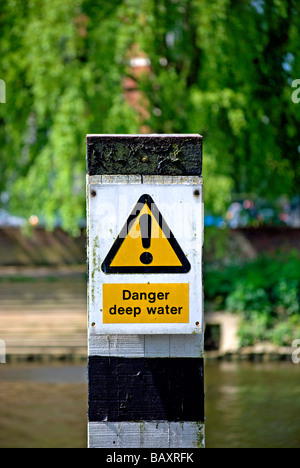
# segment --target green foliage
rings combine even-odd
[[[268,336],[269,322],[268,317],[254,311],[252,314],[251,320],[243,320],[241,323],[238,335],[240,340],[240,346],[252,346],[257,343],[265,341]]]
[[[204,255],[206,260],[210,263],[214,260],[215,261],[221,261],[225,259],[227,254],[229,250],[230,238],[231,240],[230,231],[227,229],[220,229],[213,226],[208,226],[210,227],[205,227],[205,232]]]
[[[253,345],[258,341],[270,340],[277,345],[290,345],[300,332],[300,257],[296,251],[289,254],[281,254],[276,258],[263,256],[254,261],[248,262],[242,265],[231,265],[218,270],[211,269],[205,273],[205,288],[207,301],[215,301],[215,305],[220,309],[225,309],[231,312],[240,314],[242,319],[240,331],[241,346]]]
[[[271,313],[272,308],[267,294],[265,290],[261,288],[257,288],[252,284],[245,281],[237,284],[233,292],[227,297],[226,302],[226,309],[231,312],[243,312],[245,318],[251,319],[252,312],[258,311],[262,315],[267,315]]]
[[[298,129],[300,120],[300,106],[291,102],[292,81],[300,77],[299,43],[300,15],[296,0],[250,1],[210,0],[65,0],[2,0],[0,15],[0,47],[1,59],[0,78],[6,81],[7,103],[0,106],[0,192],[7,191],[11,194],[11,208],[17,213],[28,216],[34,214],[45,217],[50,228],[59,219],[71,233],[77,229],[78,219],[85,215],[85,134],[90,133],[139,133],[143,123],[149,125],[153,133],[202,133],[205,139],[204,154],[205,197],[207,209],[215,213],[223,213],[232,191],[253,193],[271,198],[283,194],[292,195],[300,182]],[[147,54],[151,61],[151,73],[140,78],[136,86],[144,93],[150,117],[144,122],[124,98],[123,77],[132,75],[127,61],[134,48]]]
[[[291,280],[289,281],[285,278],[281,277],[277,284],[273,289],[274,301],[278,306],[278,311],[282,310],[282,312],[289,316],[291,316],[300,313],[299,302],[299,281],[295,280]]]
[[[119,44],[115,33],[119,23],[118,8],[122,2],[100,2],[97,8],[94,3],[81,0],[67,0],[63,2],[53,0],[3,0],[0,13],[1,29],[0,47],[1,53],[1,72],[7,84],[7,105],[0,107],[1,130],[0,167],[4,175],[0,184],[0,191],[8,190],[12,196],[11,208],[14,212],[28,216],[35,214],[46,219],[48,228],[61,221],[64,228],[75,233],[78,228],[78,219],[85,217],[85,134],[92,133],[138,132],[138,126],[135,114],[122,97],[121,83],[125,65],[116,57],[117,47],[120,55],[123,44]]]
[[[278,321],[274,326],[268,333],[270,340],[275,344],[279,346],[290,346],[293,341],[299,338],[300,334],[300,330],[299,315],[294,316],[289,318],[285,321]]]

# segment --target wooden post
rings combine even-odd
[[[202,172],[202,137],[194,135],[87,135],[87,200],[88,222],[89,309],[88,326],[89,354],[88,370],[89,380],[89,448],[172,448],[176,449],[204,447],[203,315],[202,268],[203,225]]]

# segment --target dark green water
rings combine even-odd
[[[206,448],[226,447],[230,448],[265,447],[300,448],[300,365],[289,363],[271,363],[265,364],[213,362],[206,364],[205,372],[206,388]],[[16,365],[1,364],[0,369],[0,448],[85,448],[87,444],[86,440],[87,424],[87,387],[85,366],[55,365],[44,366],[32,364]]]
[[[213,448],[256,448],[300,448],[300,365],[289,363],[267,363],[263,364],[243,363],[224,363],[211,363],[206,365],[206,446]]]

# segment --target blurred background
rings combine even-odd
[[[81,0],[2,0],[0,10],[0,78],[5,84],[5,101],[1,88],[0,126],[0,338],[6,344],[6,364],[0,364],[0,447],[86,447],[87,384],[86,379],[86,294],[85,135],[96,133],[201,133],[204,138],[205,226],[204,279],[205,283],[206,415],[206,447],[300,447],[300,366],[292,356],[300,339],[300,135],[300,5],[296,0]]]

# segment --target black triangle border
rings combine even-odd
[[[132,222],[139,214],[137,212],[140,206],[146,204],[155,218],[163,232],[164,232],[163,226],[167,226],[161,214],[151,196],[147,194],[141,196],[132,212],[104,261],[101,267],[102,271],[106,274],[157,274],[161,273],[166,274],[171,274],[188,273],[191,269],[190,263],[181,248],[172,232],[169,229],[168,236],[168,240],[170,244],[182,265],[180,266],[153,266],[149,265],[136,267],[124,266],[111,267],[111,264],[116,255],[127,236],[129,227]]]

